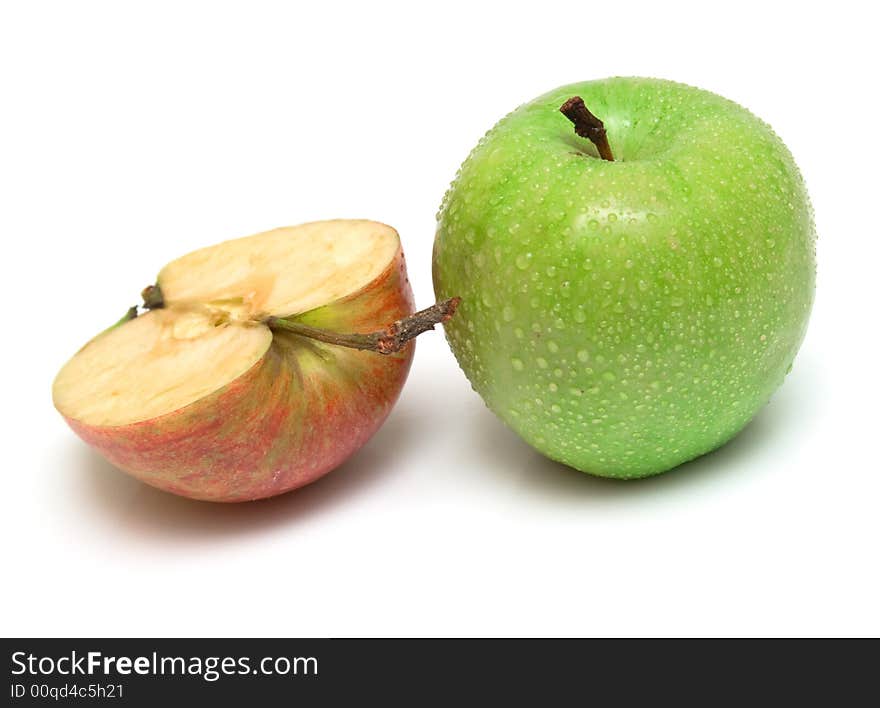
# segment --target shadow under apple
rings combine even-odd
[[[195,501],[168,494],[143,484],[120,471],[82,443],[70,441],[68,458],[77,474],[72,484],[76,504],[84,515],[104,517],[112,528],[140,537],[175,543],[203,540],[219,540],[301,524],[336,507],[351,504],[383,482],[393,471],[394,458],[413,459],[412,451],[431,428],[430,403],[444,398],[444,391],[431,384],[403,397],[385,424],[363,448],[339,468],[309,486],[275,498],[239,504],[221,504]],[[814,379],[815,367],[806,371],[792,377],[739,435],[717,450],[660,475],[640,480],[626,481],[594,477],[543,457],[519,438],[484,407],[475,393],[456,413],[446,413],[467,422],[460,452],[469,469],[476,469],[487,486],[524,496],[533,496],[553,504],[604,505],[667,497],[722,483],[733,478],[771,472],[756,462],[762,449],[794,431],[814,415],[823,394]]]

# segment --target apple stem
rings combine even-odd
[[[565,101],[559,110],[573,123],[576,134],[581,137],[589,139],[596,147],[602,160],[614,161],[614,159],[603,122],[589,111],[581,97],[575,96]]]
[[[448,321],[454,314],[460,302],[460,297],[453,297],[394,322],[383,330],[369,333],[339,333],[313,327],[294,320],[276,317],[268,317],[264,322],[272,329],[277,329],[331,344],[355,349],[371,351],[386,355],[398,352],[409,341],[426,331],[431,330],[438,324]]]

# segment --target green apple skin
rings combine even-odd
[[[807,191],[790,152],[766,124],[738,104],[706,91],[661,79],[613,78],[559,87],[508,114],[482,139],[464,163],[441,204],[432,264],[437,297],[462,296],[458,315],[446,325],[447,339],[468,379],[492,411],[534,448],[552,459],[601,477],[634,478],[658,474],[719,447],[742,429],[781,384],[804,337],[815,285],[815,229]],[[605,124],[616,161],[602,161],[591,143],[575,135],[572,124],[557,110],[566,99],[577,94]]]

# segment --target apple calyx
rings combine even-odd
[[[112,329],[138,317],[140,313],[139,309],[149,310],[164,308],[164,298],[158,285],[150,285],[142,290],[141,295],[143,301],[140,306],[136,305],[130,307],[123,316],[108,329]]]
[[[573,123],[576,134],[581,137],[589,139],[596,147],[602,160],[614,161],[614,159],[603,122],[588,110],[581,96],[573,96],[564,102],[559,111]]]
[[[460,302],[460,297],[452,297],[394,322],[382,330],[369,333],[339,333],[309,326],[295,320],[276,317],[269,317],[262,321],[272,329],[281,330],[334,345],[375,352],[386,355],[400,351],[408,341],[429,330],[433,330],[436,325],[447,322],[454,314]]]
[[[136,318],[139,314],[138,310],[138,306],[131,306],[121,318],[110,327],[107,329],[112,329],[118,326]]]
[[[141,295],[143,302],[143,308],[148,310],[157,309],[165,307],[164,296],[158,284],[146,286],[142,291]]]

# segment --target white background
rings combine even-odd
[[[0,223],[4,322],[2,355],[2,631],[6,635],[821,635],[880,634],[878,403],[878,126],[876,24],[867,3],[693,3],[339,3],[80,2],[6,2],[0,11]],[[267,502],[230,506],[190,502],[148,488],[117,472],[76,438],[52,407],[49,387],[57,370],[83,342],[121,315],[165,262],[196,247],[280,225],[330,217],[366,217],[389,222],[401,232],[419,305],[431,303],[430,258],[436,208],[456,169],[478,138],[507,111],[556,85],[610,75],[655,75],[698,85],[737,100],[771,123],[791,148],[812,192],[819,236],[817,300],[806,342],[785,385],[745,431],[722,450],[658,478],[628,484],[594,479],[540,458],[495,419],[470,388],[438,332],[421,337],[409,382],[387,424],[359,454],[313,487]]]

